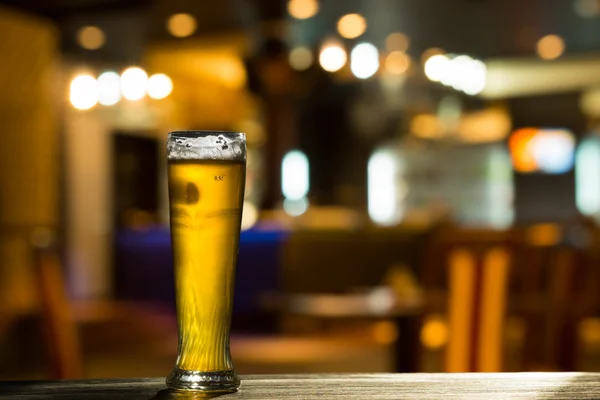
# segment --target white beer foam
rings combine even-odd
[[[245,133],[212,131],[178,131],[169,133],[167,143],[167,156],[168,160],[216,160],[239,161],[246,161]]]

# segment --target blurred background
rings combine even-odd
[[[239,373],[600,370],[600,16],[600,0],[220,0],[0,0],[0,379],[165,376],[176,358],[177,332],[168,223],[165,146],[167,131],[211,128],[246,132],[248,140],[248,171],[236,287],[231,347]]]

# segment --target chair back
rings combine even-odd
[[[446,291],[449,337],[446,350],[445,372],[498,372],[502,370],[503,338],[509,279],[515,244],[514,234],[510,231],[477,230],[448,228],[437,234],[429,251],[430,256],[425,264],[423,280],[428,287],[442,286]]]
[[[51,368],[51,376],[55,379],[75,379],[82,378],[82,364],[79,337],[75,320],[73,315],[59,256],[55,251],[45,248],[38,248],[34,250],[36,278],[39,290],[42,312],[43,335]]]

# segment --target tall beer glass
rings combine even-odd
[[[208,391],[235,391],[241,383],[234,370],[229,349],[229,342],[235,271],[238,249],[245,181],[246,155],[246,142],[244,133],[209,131],[182,131],[170,133],[167,141],[171,236],[176,288],[176,297],[179,332],[178,356],[175,367],[167,379],[167,385],[174,389],[192,389]]]

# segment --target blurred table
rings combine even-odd
[[[294,314],[325,318],[359,318],[405,316],[412,316],[421,314],[424,303],[422,297],[397,297],[392,291],[385,288],[375,288],[375,289],[357,293],[335,294],[293,294],[280,299],[285,306],[287,311]]]
[[[420,319],[424,305],[424,299],[420,296],[398,296],[389,289],[384,287],[370,289],[355,293],[335,294],[292,294],[272,296],[265,301],[267,307],[271,308],[276,307],[290,314],[322,319],[388,319],[393,321],[399,331],[399,337],[395,342],[394,356],[395,366],[395,372],[416,372],[418,367],[418,358]]]
[[[356,374],[264,375],[242,376],[242,388],[236,393],[219,396],[219,399],[362,399],[459,400],[490,400],[494,399],[547,400],[567,399],[580,400],[598,399],[600,392],[600,374],[586,373],[508,373],[504,374]],[[174,392],[166,390],[163,377],[150,379],[24,382],[0,382],[0,398],[5,399],[94,400],[98,399],[133,400],[187,399],[194,400],[208,397],[192,392]]]

